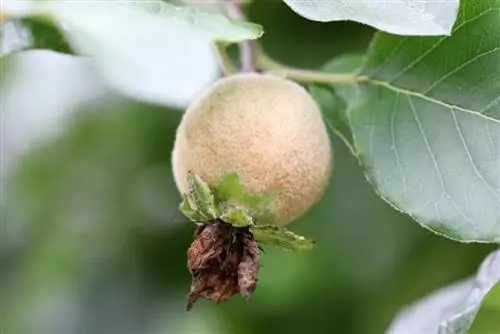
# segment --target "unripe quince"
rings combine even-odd
[[[275,215],[267,224],[284,225],[299,217],[321,198],[330,177],[333,163],[330,140],[318,106],[305,89],[292,81],[266,74],[248,73],[220,79],[191,104],[185,113],[178,128],[172,158],[174,177],[179,190],[183,195],[189,192],[187,177],[189,172],[195,173],[212,186],[216,186],[224,176],[230,173],[238,173],[246,190],[255,194],[272,192],[275,197]]]

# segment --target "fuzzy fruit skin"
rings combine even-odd
[[[303,214],[321,198],[330,178],[333,167],[333,161],[331,143],[319,107],[304,88],[294,82],[274,76],[254,73],[245,73],[221,79],[211,86],[195,101],[188,107],[178,128],[172,157],[173,171],[176,184],[181,193],[188,193],[187,174],[189,170],[196,173],[207,183],[214,185],[227,173],[238,172],[248,192],[258,193],[272,191],[276,197],[276,218],[272,223],[278,225],[286,225]]]

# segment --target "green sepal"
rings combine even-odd
[[[235,227],[244,227],[253,225],[253,219],[251,215],[247,213],[247,211],[241,207],[229,205],[227,208],[223,209],[221,214],[220,219],[229,224]]]
[[[272,223],[275,217],[275,197],[272,193],[254,194],[248,193],[240,179],[238,173],[227,173],[214,188],[214,193],[217,204],[219,207],[223,206],[226,202],[238,203],[238,205],[247,209],[247,213],[251,216],[255,224],[261,224]]]
[[[270,193],[257,195],[248,193],[244,187],[237,173],[228,173],[213,189],[196,174],[189,172],[187,177],[189,188],[189,194],[183,194],[183,201],[179,207],[182,213],[192,221],[208,223],[216,219],[221,220],[236,227],[249,227],[255,238],[261,244],[275,246],[288,250],[309,250],[314,248],[314,241],[298,235],[282,227],[265,224],[267,222],[272,222],[275,216],[275,197]]]
[[[189,194],[196,208],[196,212],[202,216],[203,220],[210,221],[216,219],[218,215],[217,212],[214,195],[208,184],[203,181],[199,176],[189,171],[187,177],[190,194]]]
[[[184,194],[182,203],[179,205],[179,209],[185,216],[191,220],[191,221],[196,222],[204,221],[204,219],[196,210],[191,204],[190,200],[188,195]]]
[[[298,235],[290,231],[283,227],[271,226],[270,225],[264,226],[261,225],[257,226],[251,226],[250,230],[253,234],[256,240],[261,244],[265,245],[276,246],[283,249],[290,250],[309,250],[313,249],[315,245],[314,241]]]

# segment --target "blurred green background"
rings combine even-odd
[[[186,268],[186,254],[194,229],[177,211],[180,198],[174,186],[170,165],[170,156],[175,132],[183,111],[134,102],[111,92],[86,65],[68,56],[33,51],[29,66],[17,66],[27,55],[2,58],[2,140],[0,272],[0,333],[7,334],[224,334],[328,333],[357,334],[384,333],[398,310],[442,286],[473,274],[492,246],[460,244],[432,234],[379,199],[363,175],[361,168],[339,139],[332,137],[336,163],[332,182],[322,201],[289,228],[317,240],[317,248],[312,252],[292,253],[266,248],[258,288],[248,303],[236,298],[220,306],[201,300],[192,312],[185,313],[185,297],[190,285],[190,276]],[[371,28],[353,23],[317,23],[301,18],[279,1],[257,1],[248,10],[249,19],[264,26],[266,33],[262,40],[264,48],[272,57],[286,64],[310,68],[318,67],[339,54],[365,51],[374,32]],[[48,58],[57,67],[65,64],[72,67],[71,77],[62,79],[65,72],[48,70]]]

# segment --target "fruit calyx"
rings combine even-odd
[[[188,295],[187,310],[191,309],[198,298],[209,299],[218,302],[225,301],[235,294],[240,293],[245,300],[256,288],[258,279],[260,250],[258,245],[248,227],[235,227],[219,219],[209,224],[205,224],[198,227],[195,234],[195,239],[188,251],[188,268],[192,275],[193,280],[190,293]]]
[[[188,268],[192,275],[192,283],[191,290],[188,296],[187,311],[192,308],[197,299],[201,298],[208,299],[218,302],[225,301],[235,294],[240,293],[246,300],[257,286],[258,276],[260,265],[260,245],[271,245],[290,250],[308,250],[314,247],[313,241],[297,235],[282,227],[264,224],[273,214],[273,196],[268,194],[258,196],[249,194],[245,191],[237,173],[231,173],[225,176],[217,186],[211,187],[196,174],[188,172],[189,194],[184,194],[180,209],[183,214],[198,225],[195,235],[195,239],[188,250]]]

